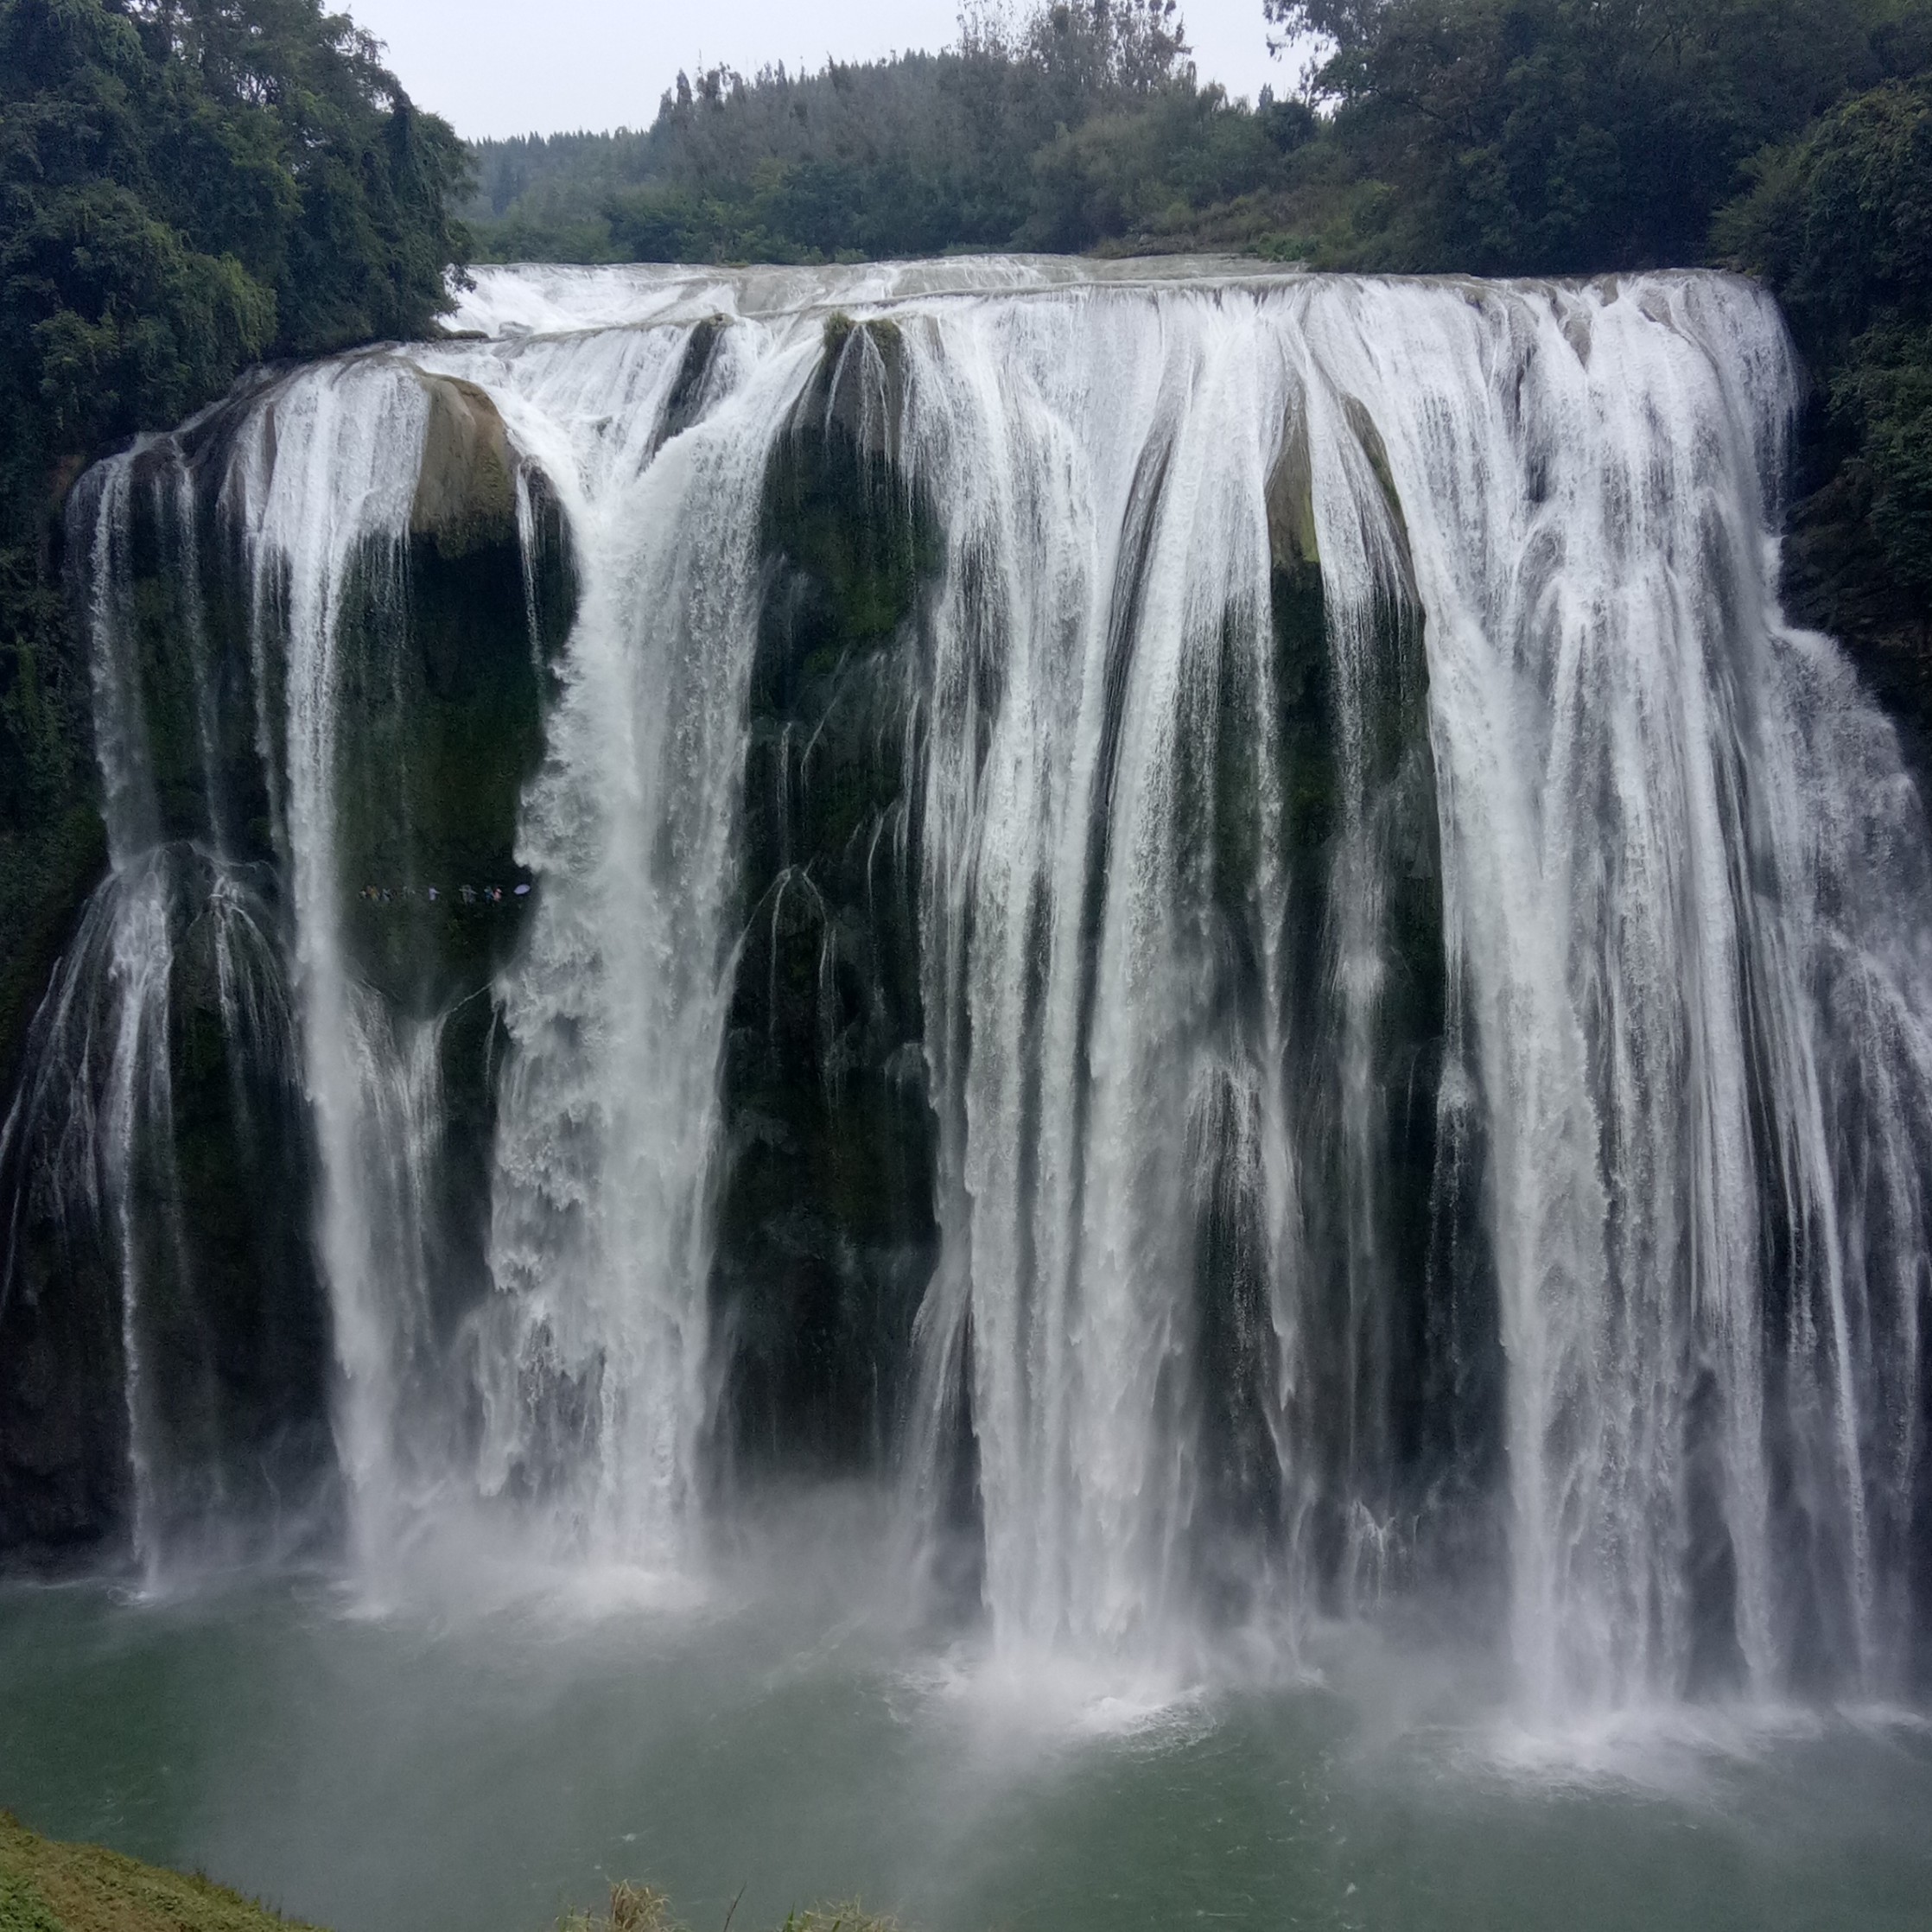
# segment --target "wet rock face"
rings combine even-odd
[[[127,1434],[115,1284],[100,1255],[64,1249],[55,1230],[37,1227],[18,1230],[13,1265],[14,1281],[0,1318],[0,1550],[42,1561],[88,1553],[126,1528],[128,1495]]]
[[[821,369],[780,439],[766,481],[762,526],[768,573],[753,677],[739,875],[744,927],[725,1052],[726,1151],[718,1201],[713,1300],[724,1382],[718,1449],[738,1465],[875,1467],[894,1428],[910,1364],[912,1322],[937,1253],[932,1202],[933,1124],[925,1090],[918,925],[920,757],[913,701],[921,665],[920,598],[941,555],[931,506],[913,493],[893,447],[902,379],[896,331],[832,321]]]
[[[168,853],[169,968],[151,1050],[161,1079],[130,1180],[143,1291],[132,1324],[112,1213],[71,1214],[75,1191],[19,1189],[19,1258],[0,1312],[0,1545],[84,1545],[130,1532],[130,1415],[161,1465],[145,1503],[167,1525],[218,1512],[334,1520],[333,1335],[314,1239],[318,1166],[294,1009],[283,640],[219,497],[238,425],[221,414],[140,459],[132,485],[124,626],[151,772],[154,841]],[[900,461],[904,349],[891,324],[832,318],[818,368],[774,447],[759,513],[764,569],[737,848],[737,952],[721,1079],[724,1131],[714,1191],[712,1477],[880,1468],[905,1423],[915,1314],[937,1264],[936,1142],[921,1000],[920,897],[927,601],[944,554],[935,509]],[[484,1299],[501,1039],[492,986],[524,935],[516,828],[576,596],[562,514],[540,475],[521,466],[493,403],[471,384],[421,375],[429,407],[405,530],[358,551],[346,571],[333,648],[334,859],[346,963],[393,1028],[433,1027],[438,1123],[425,1215],[432,1328],[445,1343]],[[1387,1233],[1380,1266],[1414,1285],[1437,1266],[1435,1097],[1443,1049],[1440,898],[1419,619],[1391,608],[1361,733],[1370,836],[1401,855],[1386,912],[1391,969],[1364,1074],[1387,1101],[1363,1169],[1387,1179],[1369,1200],[1331,1132],[1339,1013],[1326,956],[1343,833],[1338,703],[1305,448],[1292,429],[1269,490],[1276,715],[1263,719],[1230,656],[1191,797],[1212,937],[1209,1010],[1259,1035],[1264,946],[1255,899],[1263,844],[1288,857],[1285,974],[1310,1141],[1338,1150],[1314,1198],[1312,1315],[1338,1336],[1329,1404],[1346,1403],[1346,1353],[1372,1353],[1404,1385],[1468,1340],[1427,1331],[1420,1286],[1406,1300],[1350,1274],[1353,1226],[1368,1215]],[[1359,1490],[1363,1470],[1322,1468],[1312,1511],[1282,1491],[1264,1417],[1278,1403],[1248,1101],[1231,1090],[1208,1096],[1192,1132],[1207,1186],[1195,1238],[1198,1407],[1204,1436],[1204,1552],[1236,1523],[1281,1533],[1298,1508],[1339,1548],[1323,1497]],[[661,427],[672,435],[694,409],[720,331],[699,328]],[[1409,1436],[1377,1442],[1373,1480],[1391,1493],[1442,1446]],[[238,905],[251,938],[257,1036],[238,1033],[232,986]],[[101,961],[86,989],[111,1032],[113,969]],[[102,1096],[113,1070],[92,1061],[61,1077]],[[1210,1577],[1236,1615],[1250,1578]],[[960,1470],[969,1471],[973,1420],[962,1403]],[[1262,826],[1262,796],[1279,797],[1280,826]],[[975,1514],[969,1472],[956,1514]]]
[[[474,384],[454,378],[422,377],[430,398],[420,475],[409,519],[411,538],[429,538],[442,559],[454,562],[480,550],[513,545],[517,539],[514,459],[499,412],[486,394]]]
[[[282,642],[272,583],[265,594],[221,501],[240,412],[219,412],[133,460],[118,571],[113,698],[139,727],[143,798],[131,817],[146,855],[99,887],[20,1049],[16,1124],[0,1149],[0,1548],[58,1557],[145,1540],[183,1551],[208,1522],[234,1525],[242,1547],[280,1547],[330,1529],[339,1513],[331,1416],[335,1350],[315,1239],[318,1166],[296,1014]],[[492,981],[528,916],[513,852],[520,790],[540,754],[548,665],[567,634],[575,600],[562,514],[541,479],[518,471],[496,408],[472,385],[424,378],[431,396],[421,472],[403,544],[367,546],[351,568],[337,639],[336,836],[343,945],[391,1024],[434,1023],[442,1115],[429,1212],[441,1323],[452,1326],[487,1286],[483,1255],[494,1114]],[[150,896],[154,914],[134,971],[130,905]],[[114,1108],[126,1114],[127,1160],[118,1168],[106,1152]]]

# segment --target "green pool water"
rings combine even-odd
[[[534,1932],[619,1876],[664,1885],[696,1932],[718,1928],[741,1886],[736,1927],[771,1927],[792,1903],[859,1895],[926,1932],[1137,1932],[1184,1926],[1752,1932],[1932,1927],[1932,1729],[1905,1713],[1700,1711],[1540,1731],[1511,1723],[1483,1670],[1343,1632],[1313,1636],[1291,1663],[1189,1684],[1052,1661],[997,1662],[976,1644],[912,1636],[825,1580],[780,1576],[758,1587],[670,1592],[624,1573],[540,1580],[513,1591],[459,1586],[375,1605],[325,1575],[273,1576],[146,1599],[104,1584],[0,1588],[0,1800],[39,1828],[207,1872],[343,1932]]]

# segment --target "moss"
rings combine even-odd
[[[836,310],[827,316],[823,324],[822,336],[823,357],[827,364],[834,361],[842,351],[857,325],[850,315],[842,310]]]
[[[1274,635],[1286,846],[1291,867],[1306,873],[1309,861],[1327,846],[1337,823],[1338,781],[1325,599],[1319,567],[1311,562],[1295,562],[1286,568],[1277,564],[1271,577],[1271,611]]]
[[[0,1812],[0,1932],[266,1932],[300,1924],[211,1880],[162,1869],[97,1846],[54,1842],[29,1831],[9,1814]]]

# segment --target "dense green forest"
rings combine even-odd
[[[1717,211],[1750,187],[1767,149],[1795,141],[1852,96],[1918,76],[1932,56],[1932,4],[1909,0],[1261,0],[1288,49],[1318,47],[1293,99],[1238,102],[1197,78],[1173,0],[1046,0],[1024,18],[968,11],[953,48],[791,75],[773,67],[749,79],[720,67],[677,81],[645,130],[479,143],[475,190],[463,208],[484,258],[803,261],[1009,246],[1130,251],[1230,246],[1324,267],[1577,274],[1710,259]]]
[[[83,663],[73,644],[61,578],[59,515],[67,488],[87,461],[137,429],[168,425],[221,392],[244,366],[266,357],[310,355],[377,337],[421,334],[448,303],[446,272],[466,257],[467,239],[451,209],[471,164],[448,125],[416,110],[367,36],[314,0],[0,0],[0,1043],[10,1039],[100,861]]]
[[[1306,103],[1268,103],[1254,111],[1196,82],[1173,0],[1089,0],[1087,4],[1044,6],[1018,23],[988,11],[964,14],[955,48],[794,76],[778,67],[749,79],[721,67],[678,79],[647,130],[479,143],[477,191],[463,211],[486,258],[820,260],[1015,247],[1076,251],[1130,237],[1145,241],[1284,180],[1283,160],[1317,125]]]

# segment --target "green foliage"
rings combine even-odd
[[[647,131],[480,143],[478,194],[467,209],[485,251],[496,258],[811,261],[939,253],[954,248],[1081,247],[1100,241],[1155,241],[1180,213],[1281,184],[1287,152],[1313,131],[1308,111],[1285,105],[1254,111],[1196,82],[1173,0],[1081,0],[1040,6],[1017,23],[988,10],[967,15],[956,48],[792,76],[775,67],[749,79],[722,68],[681,78]]]
[[[1189,227],[1197,210],[1227,203],[1280,175],[1284,144],[1312,133],[1312,115],[1297,120],[1288,106],[1262,115],[1230,106],[1217,89],[1173,91],[1143,105],[1096,115],[1071,130],[1064,126],[1032,158],[1031,207],[1019,238],[1029,245],[1065,251],[1084,250],[1119,237],[1158,237]]]
[[[1859,81],[1878,78],[1872,8],[1858,0],[1389,0],[1325,66],[1319,84],[1338,104],[1335,136],[1363,172],[1395,187],[1400,214],[1363,249],[1370,264],[1512,273],[1578,273],[1700,260],[1713,213],[1739,186],[1744,163],[1767,143],[1789,137]]]
[[[171,423],[220,392],[245,365],[265,355],[309,355],[375,337],[422,334],[448,305],[446,274],[467,257],[467,238],[450,211],[467,179],[467,155],[444,122],[419,113],[346,16],[325,14],[320,0],[0,0],[0,890],[12,911],[0,939],[0,1083],[4,1083],[23,1016],[100,861],[100,833],[92,812],[86,680],[60,586],[60,501],[86,461],[134,431]]]
[[[475,218],[493,257],[805,261],[1020,246],[1076,249],[1230,247],[1325,266],[1514,273],[1586,273],[1706,259],[1712,217],[1747,184],[1752,159],[1860,89],[1919,70],[1932,48],[1929,0],[1263,0],[1282,36],[1320,35],[1326,52],[1306,78],[1307,98],[1244,105],[1198,82],[1168,0],[1083,0],[1039,6],[1018,23],[969,12],[956,48],[795,77],[772,67],[752,79],[717,68],[667,94],[648,130],[482,144]]]
[[[1715,234],[1719,252],[1762,276],[1778,292],[1802,336],[1814,351],[1834,352],[1872,325],[1894,316],[1932,320],[1932,79],[1889,82],[1846,101],[1795,142],[1755,157],[1752,191],[1721,213]]]
[[[1922,613],[1932,592],[1932,330],[1884,327],[1862,336],[1830,387],[1831,406],[1855,438],[1871,491],[1867,513],[1872,534],[1898,586],[1918,601]]]
[[[1932,588],[1932,78],[1889,82],[1846,101],[1794,142],[1756,158],[1752,190],[1721,213],[1715,233],[1719,248],[1737,264],[1763,276],[1784,302],[1800,340],[1819,371],[1842,467],[1835,514],[1851,518],[1892,603],[1923,615]]]
[[[377,336],[420,334],[448,305],[444,273],[465,251],[448,207],[467,168],[463,150],[443,122],[419,114],[346,16],[324,16],[320,0],[0,0],[0,423],[6,434],[9,495],[42,488],[53,466],[137,428],[169,423],[219,391],[244,363],[266,353],[306,356]]]

